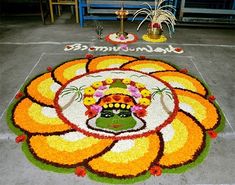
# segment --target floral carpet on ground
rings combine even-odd
[[[64,173],[74,173],[80,177],[88,176],[92,180],[108,183],[133,183],[146,180],[151,176],[158,176],[170,173],[182,173],[202,162],[209,150],[210,140],[216,138],[218,132],[224,128],[224,117],[215,101],[215,97],[211,95],[207,87],[199,79],[188,74],[188,69],[180,69],[173,65],[160,60],[147,59],[143,56],[138,58],[124,55],[107,55],[95,57],[88,55],[84,58],[71,60],[54,67],[48,67],[46,72],[36,77],[27,83],[16,96],[16,99],[8,109],[8,124],[12,131],[17,134],[16,143],[22,143],[22,149],[28,159],[41,169]]]

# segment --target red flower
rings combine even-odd
[[[140,58],[142,60],[146,59],[146,57],[142,55],[138,58]]]
[[[182,73],[183,73],[187,74],[188,72],[189,71],[185,68],[178,70]]]
[[[71,46],[67,45],[66,48],[68,49],[73,48]]]
[[[154,23],[153,26],[153,28],[160,28],[160,24],[158,23]]]
[[[128,103],[132,101],[133,100],[129,97],[125,97],[124,100],[125,103]]]
[[[130,84],[131,86],[135,86],[135,82],[131,81]]]
[[[75,174],[80,177],[82,177],[86,176],[86,171],[84,167],[77,167],[75,170]]]
[[[156,176],[160,176],[162,174],[162,170],[160,166],[154,166],[149,169],[151,170],[149,170],[151,175]]]
[[[211,130],[209,131],[207,131],[207,132],[212,139],[215,139],[217,136],[218,135],[215,131]]]
[[[87,59],[92,59],[94,56],[91,54],[86,54],[85,57]]]
[[[15,140],[16,143],[24,142],[26,139],[27,138],[26,135],[20,135],[16,137]]]
[[[176,48],[175,49],[176,52],[180,52],[184,49],[178,47]]]
[[[211,94],[208,98],[208,99],[210,102],[214,102],[216,99],[216,97],[212,95]]]
[[[144,109],[140,109],[142,110],[139,110],[135,112],[138,117],[145,117],[147,115],[147,111]]]
[[[18,92],[15,96],[15,99],[18,99],[22,97],[23,95],[23,93],[22,92]]]
[[[122,98],[118,95],[114,95],[113,98],[115,101],[118,101]]]
[[[107,103],[111,101],[111,98],[110,97],[106,97],[102,100]]]
[[[89,119],[90,118],[91,118],[96,116],[97,114],[97,112],[95,110],[89,109],[85,112],[86,117],[87,115]]]
[[[50,66],[48,66],[47,69],[49,72],[53,70],[54,69]]]

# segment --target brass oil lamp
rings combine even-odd
[[[122,34],[125,38],[126,40],[127,38],[128,33],[123,30],[125,30],[124,27],[124,19],[126,19],[128,14],[130,13],[122,7],[122,8],[114,13],[117,15],[118,19],[120,19],[120,31],[116,33],[118,37],[122,36]]]

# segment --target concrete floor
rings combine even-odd
[[[64,184],[68,185],[77,184],[100,184],[85,178],[79,178],[72,174],[70,175],[58,174],[53,172],[43,171],[39,169],[28,161],[21,150],[21,146],[15,143],[15,135],[9,131],[5,121],[6,113],[6,109],[23,83],[35,75],[45,71],[47,66],[58,64],[68,59],[85,56],[86,52],[77,51],[69,52],[64,52],[64,46],[72,42],[82,43],[90,46],[95,45],[110,45],[102,41],[97,40],[94,30],[95,22],[89,22],[85,28],[80,28],[78,24],[75,24],[65,16],[57,20],[55,24],[50,25],[42,25],[38,18],[22,19],[17,20],[9,19],[0,20],[0,78],[1,82],[0,89],[0,175],[0,185],[4,184],[11,185],[27,185]],[[133,47],[151,45],[153,47],[166,47],[170,44],[174,46],[183,48],[185,52],[181,55],[177,55],[172,53],[167,54],[153,53],[134,53],[116,52],[120,54],[126,54],[138,56],[143,55],[152,58],[158,58],[166,60],[183,68],[187,68],[193,74],[205,80],[215,96],[226,117],[226,125],[225,129],[216,140],[212,141],[211,149],[204,163],[181,175],[165,174],[160,177],[147,179],[143,184],[230,184],[235,183],[235,120],[235,77],[234,73],[235,69],[235,30],[229,29],[215,29],[183,28],[176,28],[176,34],[164,44],[150,44],[141,40],[131,46]],[[119,25],[115,22],[100,22],[104,27],[104,34],[117,31]],[[135,33],[136,23],[128,23],[126,30]],[[138,34],[140,37],[144,32],[144,28]],[[95,55],[104,54],[96,51]]]

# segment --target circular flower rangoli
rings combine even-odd
[[[24,95],[9,108],[9,126],[18,136],[15,142],[23,142],[23,150],[31,162],[44,169],[68,173],[73,172],[82,177],[88,175],[92,180],[111,183],[132,183],[147,179],[152,175],[157,177],[163,173],[182,172],[200,162],[205,157],[209,143],[223,127],[223,116],[206,87],[196,78],[163,61],[147,59],[139,59],[135,57],[120,55],[107,55],[89,59],[79,59],[65,62],[51,71],[36,77],[27,84],[24,90]]]

